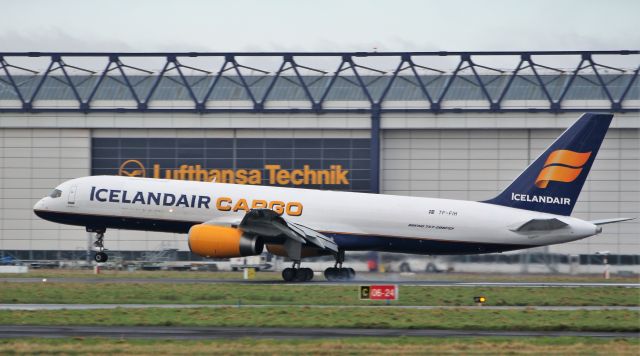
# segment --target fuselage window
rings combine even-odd
[[[51,192],[50,197],[52,198],[56,198],[61,197],[62,193],[62,191],[58,189],[55,189]]]

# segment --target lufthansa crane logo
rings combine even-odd
[[[144,165],[140,161],[131,159],[126,161],[122,163],[119,169],[118,175],[122,176],[137,177],[146,177],[146,171]]]
[[[565,182],[573,182],[580,174],[584,166],[588,160],[592,152],[586,152],[582,153],[568,150],[556,150],[549,155],[543,167],[535,181],[536,186],[543,189],[547,187],[550,181]]]

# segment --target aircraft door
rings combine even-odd
[[[68,205],[72,206],[75,205],[76,195],[77,189],[77,185],[76,187],[75,185],[70,187],[68,197]]]

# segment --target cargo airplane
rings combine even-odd
[[[343,266],[345,251],[368,250],[428,255],[489,253],[523,249],[568,242],[595,235],[603,231],[600,225],[623,221],[630,218],[615,218],[587,221],[570,216],[613,116],[608,114],[586,113],[568,129],[503,191],[492,199],[482,202],[277,187],[114,176],[91,176],[69,180],[56,187],[51,194],[35,204],[34,211],[37,216],[56,223],[84,226],[88,232],[95,232],[96,262],[107,262],[103,239],[106,229],[144,230],[187,234],[189,248],[193,253],[209,258],[227,258],[262,254],[264,247],[271,253],[291,258],[294,266],[283,269],[282,276],[285,281],[307,281],[313,278],[312,269],[299,267],[303,257],[331,254],[335,259],[335,266],[324,270],[327,280],[348,280],[355,276],[354,270]]]

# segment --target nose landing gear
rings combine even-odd
[[[107,250],[104,247],[104,236],[105,230],[95,230],[91,231],[91,229],[87,228],[87,232],[96,232],[95,239],[96,239],[93,244],[97,251],[94,257],[95,262],[99,263],[103,263],[108,261],[108,255],[103,251]]]

